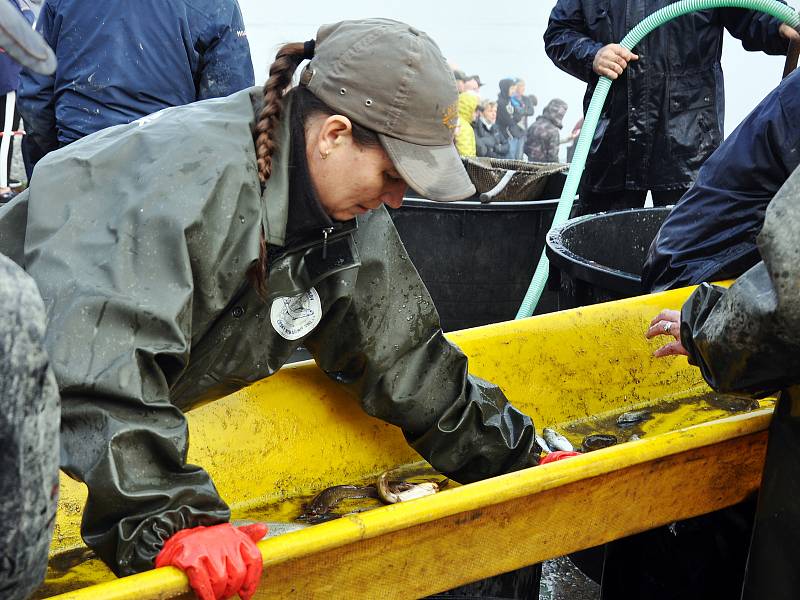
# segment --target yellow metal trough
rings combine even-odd
[[[642,337],[650,320],[661,308],[678,308],[691,290],[685,289],[458,332],[449,336],[469,355],[471,371],[500,385],[513,403],[533,418],[538,430],[551,425],[578,443],[585,432],[607,430],[621,412],[649,406],[654,417],[636,429],[642,438],[581,456],[444,491],[431,497],[379,508],[269,538],[259,543],[266,567],[256,598],[416,598],[736,503],[758,489],[773,401],[754,404],[727,402],[712,394],[685,358],[652,359],[656,344]],[[294,521],[298,513],[298,500],[333,485],[363,481],[391,467],[420,460],[396,428],[366,416],[353,399],[309,363],[303,363],[191,413],[191,462],[205,466],[238,520]],[[165,568],[118,580],[97,559],[88,559],[79,536],[80,517],[86,494],[82,485],[62,477],[61,501],[47,579],[38,598],[141,600],[193,597],[180,570]]]

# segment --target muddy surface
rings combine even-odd
[[[539,599],[544,600],[600,600],[600,586],[587,577],[571,563],[567,556],[543,562]]]

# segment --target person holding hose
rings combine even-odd
[[[475,191],[453,145],[458,96],[453,75],[435,43],[422,31],[394,20],[370,19],[321,26],[315,40],[281,46],[264,87],[161,111],[129,124],[107,128],[51,153],[40,163],[28,189],[0,211],[0,248],[25,268],[41,289],[48,312],[47,345],[62,395],[62,469],[89,487],[82,527],[83,540],[120,576],[169,564],[183,569],[200,598],[250,597],[258,585],[262,560],[255,543],[266,528],[237,529],[229,523],[230,511],[203,467],[186,464],[188,433],[184,411],[222,397],[276,372],[302,343],[323,371],[358,397],[366,412],[401,428],[411,446],[442,473],[465,483],[538,464],[532,420],[513,407],[497,386],[469,374],[466,356],[444,338],[433,303],[402,245],[384,206],[400,207],[408,184],[425,197],[446,202],[470,196]],[[289,88],[298,66],[307,59],[296,87]]]
[[[583,107],[586,111],[600,75],[615,80],[595,133],[573,216],[643,206],[647,192],[651,191],[656,207],[676,203],[695,180],[699,168],[722,141],[725,102],[723,75],[720,61],[724,30],[741,40],[747,50],[759,50],[771,54],[786,54],[789,40],[799,40],[800,36],[795,30],[765,13],[741,9],[723,8],[694,12],[670,22],[652,32],[632,52],[617,44],[632,28],[650,14],[669,4],[673,0],[611,0],[607,2],[592,0],[558,0],[551,13],[549,23],[544,35],[545,51],[557,67],[588,83]]]

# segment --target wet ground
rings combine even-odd
[[[565,557],[543,562],[539,600],[600,600],[600,586],[587,577],[573,565],[569,559]]]

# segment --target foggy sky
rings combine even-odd
[[[538,96],[537,115],[551,98],[560,97],[568,102],[569,109],[564,122],[568,128],[582,115],[581,105],[585,84],[556,68],[545,54],[542,38],[554,0],[527,0],[523,2],[477,2],[469,0],[404,0],[400,2],[368,2],[364,0],[302,0],[292,3],[269,0],[239,0],[244,15],[258,84],[263,82],[277,46],[289,41],[303,41],[313,38],[320,24],[353,18],[384,17],[405,21],[427,32],[439,45],[447,59],[469,73],[478,73],[486,84],[482,89],[482,97],[496,99],[498,80],[515,75],[527,81],[527,92]],[[726,34],[723,53],[726,89],[726,136],[780,80],[784,58],[743,51],[739,41]],[[798,0],[790,0],[790,5],[797,6]]]

